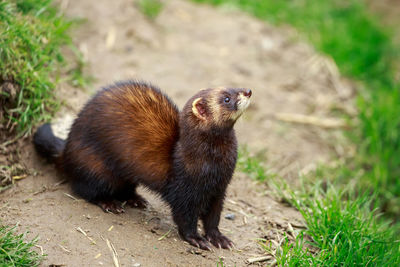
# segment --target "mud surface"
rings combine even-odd
[[[177,0],[167,1],[162,12],[155,21],[148,20],[130,0],[98,1],[81,0],[77,1],[60,1],[64,10],[70,17],[80,17],[88,20],[74,34],[76,43],[89,63],[88,72],[96,78],[89,94],[62,84],[59,95],[66,103],[55,120],[55,127],[60,134],[90,96],[100,87],[121,79],[138,79],[150,81],[157,85],[182,107],[186,100],[201,88],[220,86],[247,87],[253,89],[252,106],[236,126],[239,143],[248,145],[248,151],[263,153],[271,170],[294,184],[299,171],[307,172],[320,162],[327,162],[334,153],[341,153],[341,147],[336,146],[337,132],[320,127],[322,118],[332,117],[332,110],[348,109],[348,101],[352,95],[352,88],[339,78],[335,65],[328,59],[320,56],[308,45],[298,39],[296,32],[287,28],[276,28],[234,10],[226,8],[219,9]],[[114,247],[121,266],[189,266],[216,266],[221,257],[226,266],[243,266],[248,258],[264,255],[256,239],[265,238],[279,242],[284,232],[301,225],[301,217],[295,210],[275,201],[265,187],[253,181],[245,174],[237,172],[229,189],[220,226],[221,230],[236,243],[236,250],[200,251],[183,242],[178,236],[168,208],[155,196],[143,189],[143,195],[150,201],[151,207],[144,211],[129,209],[122,215],[108,214],[73,195],[68,186],[50,165],[36,155],[31,144],[27,142],[22,145],[23,164],[31,171],[31,175],[0,196],[1,213],[0,220],[11,225],[19,222],[22,230],[30,230],[32,236],[40,235],[39,248],[48,255],[42,266],[61,264],[68,266],[113,266],[113,258],[108,242]],[[311,125],[287,123],[281,113],[289,113],[289,118],[297,114],[320,118]],[[234,214],[234,220],[229,220],[224,216]]]

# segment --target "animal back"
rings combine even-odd
[[[127,83],[119,83],[112,87],[105,89],[96,96],[90,104],[93,106],[92,110],[97,109],[97,114],[93,114],[90,125],[95,131],[92,133],[99,138],[102,144],[107,147],[113,156],[113,160],[118,162],[119,166],[126,167],[127,172],[126,175],[131,176],[139,175],[144,180],[151,182],[162,179],[166,177],[172,162],[172,152],[177,141],[179,132],[178,126],[179,112],[175,104],[164,94],[157,88],[147,84],[136,82],[129,82]]]

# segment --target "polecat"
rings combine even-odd
[[[103,210],[118,213],[123,212],[122,201],[133,207],[145,208],[147,202],[135,191],[139,183],[155,191],[170,205],[173,217],[181,237],[192,245],[205,249],[211,250],[210,241],[215,247],[231,248],[234,244],[219,231],[218,227],[226,189],[234,172],[237,156],[237,142],[233,127],[236,121],[250,103],[251,89],[219,88],[202,90],[188,100],[181,113],[171,100],[156,87],[142,82],[128,81],[117,83],[100,91],[87,103],[74,122],[66,141],[54,136],[49,124],[42,125],[34,135],[34,143],[37,151],[43,156],[56,162],[60,170],[66,174],[74,192],[87,200],[100,206]],[[205,237],[198,235],[197,226],[199,218],[203,221]]]

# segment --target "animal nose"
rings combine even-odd
[[[246,89],[243,94],[245,96],[249,98],[251,97],[252,93],[252,92],[250,89]]]

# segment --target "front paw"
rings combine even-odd
[[[185,235],[184,238],[187,242],[193,246],[206,250],[212,251],[211,244],[204,238],[197,234],[188,234],[190,235]]]
[[[231,249],[234,247],[234,243],[220,232],[219,230],[214,230],[208,232],[205,237],[210,242],[216,247],[218,248]]]

